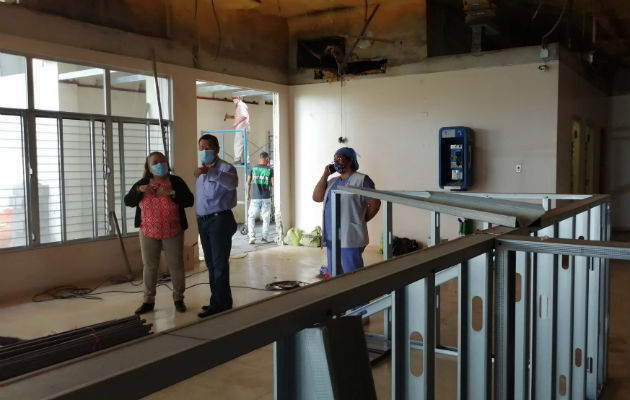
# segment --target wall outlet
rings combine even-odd
[[[520,163],[515,165],[515,172],[517,173],[521,173],[522,171],[522,163],[521,165]]]

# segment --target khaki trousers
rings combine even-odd
[[[140,244],[143,263],[144,303],[155,303],[156,288],[158,277],[158,270],[161,250],[164,249],[165,256],[171,279],[173,290],[172,295],[174,301],[178,301],[183,300],[185,287],[185,275],[183,257],[183,247],[184,231],[173,237],[164,239],[156,239],[144,236],[141,231],[139,234]]]

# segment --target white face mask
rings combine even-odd
[[[237,104],[239,101],[239,99],[233,99],[234,104]]]

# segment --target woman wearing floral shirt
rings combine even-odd
[[[132,207],[136,207],[135,226],[140,228],[139,235],[143,264],[144,298],[142,305],[135,311],[136,315],[154,310],[159,261],[161,250],[164,249],[165,255],[173,286],[173,297],[175,308],[180,312],[186,312],[186,307],[184,301],[185,279],[183,257],[184,230],[188,228],[184,208],[192,206],[194,202],[194,196],[181,178],[171,174],[165,156],[159,152],[152,152],[146,159],[143,176],[139,181],[134,184],[124,199],[125,205]]]

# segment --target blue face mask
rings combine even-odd
[[[152,172],[154,175],[159,176],[164,176],[168,174],[168,167],[167,163],[163,162],[164,163],[159,163],[151,166]]]
[[[335,162],[334,165],[335,170],[339,173],[342,174],[345,172],[346,168],[345,164],[341,162]]]
[[[214,161],[215,159],[215,152],[212,150],[202,150],[200,151],[199,152],[199,156],[202,163],[210,163]]]

